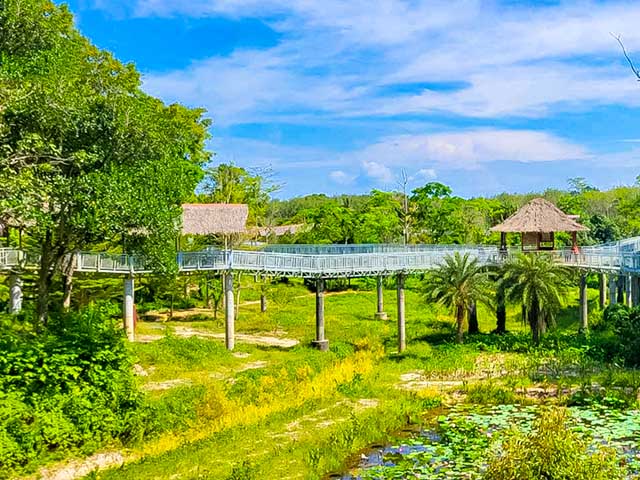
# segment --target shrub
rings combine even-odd
[[[145,432],[145,422],[138,419],[142,412],[142,398],[137,391],[123,334],[113,317],[119,310],[104,302],[78,312],[51,318],[50,323],[38,331],[35,324],[10,317],[0,317],[0,411],[0,477],[11,470],[51,457],[59,457],[75,449],[88,453],[115,439],[126,442],[140,438]]]
[[[501,453],[492,458],[482,480],[538,480],[542,479],[553,480],[614,480],[627,478],[614,449],[590,445],[588,439],[583,439],[567,427],[568,415],[565,409],[553,408],[542,411],[535,422],[533,430],[529,433],[517,432],[508,437],[503,444]]]

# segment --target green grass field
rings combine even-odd
[[[434,305],[427,305],[412,281],[407,291],[406,304],[408,349],[402,354],[396,353],[395,290],[390,286],[384,291],[388,321],[374,320],[376,299],[371,282],[354,281],[352,290],[329,292],[326,298],[326,335],[330,342],[330,352],[319,352],[309,346],[314,337],[315,296],[298,281],[272,287],[267,313],[260,313],[259,294],[250,279],[244,282],[236,330],[238,334],[299,340],[292,349],[246,343],[239,339],[234,353],[225,350],[221,339],[209,336],[224,333],[222,317],[216,320],[201,313],[164,322],[138,322],[137,335],[150,341],[130,345],[140,369],[139,383],[152,401],[166,432],[123,451],[126,459],[124,467],[93,472],[90,478],[117,479],[242,479],[319,478],[344,468],[351,456],[372,443],[384,442],[390,435],[406,427],[408,423],[426,421],[437,406],[466,399],[484,403],[503,398],[527,400],[513,392],[536,382],[530,373],[540,359],[529,354],[502,352],[483,344],[495,326],[495,317],[488,307],[480,306],[479,320],[482,333],[463,346],[453,344],[453,323],[450,313]],[[576,333],[577,329],[577,289],[558,319],[558,331]],[[507,328],[526,344],[526,326],[521,323],[519,308],[509,309]],[[589,293],[594,304],[596,291]]]

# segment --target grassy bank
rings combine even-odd
[[[322,353],[309,346],[314,336],[314,294],[298,281],[270,286],[268,311],[260,313],[259,286],[245,278],[236,329],[240,336],[235,352],[226,351],[222,342],[223,322],[205,309],[175,311],[173,320],[157,321],[168,309],[141,305],[141,311],[153,310],[149,316],[156,321],[139,321],[137,331],[140,341],[127,346],[135,362],[136,381],[144,396],[144,411],[138,413],[144,437],[112,442],[101,449],[123,456],[125,466],[115,468],[107,461],[88,478],[123,479],[161,478],[216,479],[318,478],[343,469],[348,458],[372,443],[382,443],[409,424],[428,420],[440,405],[515,403],[570,403],[595,397],[587,386],[597,382],[610,393],[594,392],[601,396],[631,402],[640,383],[635,372],[612,368],[593,356],[593,341],[577,335],[577,296],[571,297],[558,318],[557,330],[548,334],[541,348],[533,348],[519,309],[509,309],[507,327],[511,334],[501,337],[489,333],[496,327],[493,312],[481,305],[479,312],[481,334],[468,337],[464,346],[453,343],[455,333],[450,313],[425,302],[415,283],[410,283],[406,296],[408,350],[398,355],[396,346],[395,291],[392,284],[384,291],[389,321],[374,320],[376,300],[372,282],[356,281],[349,287],[328,292],[326,300],[326,331],[331,351]],[[593,311],[597,291],[589,291]],[[601,315],[596,311],[591,317],[596,321]],[[68,478],[79,478],[75,469]]]

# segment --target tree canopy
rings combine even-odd
[[[119,243],[126,237],[129,249],[143,248],[157,268],[170,268],[181,203],[192,194],[202,175],[201,166],[210,158],[204,147],[209,123],[199,109],[189,109],[179,105],[167,105],[141,91],[140,77],[133,65],[120,63],[109,53],[94,46],[78,32],[67,9],[48,0],[7,0],[0,11],[0,185],[0,211],[29,227],[29,234],[41,252],[39,313],[46,317],[48,288],[65,255],[98,242]]]

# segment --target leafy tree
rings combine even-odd
[[[402,226],[400,216],[402,209],[401,203],[397,196],[390,192],[384,192],[377,190],[373,190],[368,198],[361,211],[356,213],[354,240],[355,243],[388,243],[397,242],[401,235]]]
[[[539,254],[522,254],[505,264],[502,280],[502,285],[507,299],[513,302],[522,304],[525,308],[528,322],[532,332],[533,342],[539,344],[541,334],[552,321],[562,304],[562,300],[566,294],[569,273],[564,267],[557,265],[549,255]]]
[[[460,198],[451,196],[452,191],[449,187],[438,182],[430,182],[423,187],[413,190],[410,200],[415,210],[414,216],[415,220],[415,234],[418,240],[427,243],[460,243],[463,235],[463,222],[460,210],[464,201]]]
[[[325,204],[318,208],[304,213],[310,228],[299,236],[303,243],[353,243],[355,227],[354,218],[354,212],[350,209],[335,202]]]
[[[488,288],[486,274],[476,259],[470,258],[469,254],[461,255],[457,252],[452,256],[446,256],[441,266],[429,274],[424,285],[424,290],[428,299],[445,306],[455,312],[457,333],[456,338],[459,344],[463,342],[463,336],[465,315],[480,302],[488,303]]]
[[[608,217],[599,214],[595,214],[590,219],[588,223],[590,227],[589,236],[593,239],[595,243],[604,243],[616,241],[621,238],[620,229],[612,219]]]
[[[37,309],[41,321],[47,317],[51,284],[66,255],[96,242],[111,239],[119,242],[123,236],[130,236],[129,247],[134,250],[143,248],[158,269],[171,269],[180,203],[192,193],[201,176],[201,165],[209,158],[204,148],[209,122],[202,119],[202,110],[190,110],[178,105],[167,106],[141,91],[139,75],[133,66],[121,64],[108,53],[93,46],[74,28],[72,17],[64,6],[58,7],[48,0],[12,0],[4,2],[0,20],[0,82],[3,87],[3,107],[0,112],[0,209],[30,225],[29,233],[39,246],[40,260]]]
[[[278,190],[279,186],[271,182],[271,175],[268,170],[251,172],[241,167],[231,164],[222,164],[206,169],[202,189],[205,200],[216,203],[240,203],[249,205],[251,223],[260,223],[264,219],[270,198],[270,194]]]

